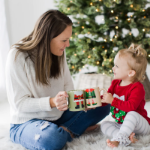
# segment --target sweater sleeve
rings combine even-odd
[[[122,101],[116,98],[115,97],[111,105],[117,108],[126,112],[133,111],[135,111],[139,106],[142,100],[143,102],[145,95],[144,86],[143,88],[142,84],[138,83],[139,84],[135,84],[135,86],[127,92],[130,92],[130,94],[127,100],[126,101]]]
[[[114,87],[118,82],[118,80],[112,80],[110,87],[108,89],[108,93],[111,93],[113,96],[113,91]]]
[[[67,93],[69,90],[74,90],[74,87],[72,79],[70,73],[66,60],[66,56],[64,52],[64,83],[65,81],[64,88]]]
[[[32,95],[30,88],[29,81],[28,81],[26,69],[27,69],[25,57],[25,54],[21,53],[20,52],[15,61],[16,51],[18,50],[10,50],[10,51],[7,58],[6,69],[6,86],[7,90],[8,100],[10,104],[16,111],[23,112],[34,112],[47,111],[51,111],[51,108],[49,102],[49,97],[34,98]]]

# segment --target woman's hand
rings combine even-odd
[[[103,99],[100,101],[103,103],[107,103],[111,104],[114,98],[113,97],[111,93],[104,93],[103,95]]]
[[[63,91],[61,92],[59,92],[54,98],[50,98],[50,104],[52,108],[55,107],[59,110],[62,111],[64,111],[68,109],[67,101],[66,97],[68,97],[68,96],[67,92]]]

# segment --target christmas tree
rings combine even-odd
[[[150,62],[150,11],[149,0],[55,0],[56,3],[59,10],[70,17],[73,22],[73,32],[72,36],[70,40],[70,46],[66,50],[66,54],[69,67],[72,74],[77,73],[88,64],[93,66],[97,66],[99,73],[110,74],[112,73],[112,70],[114,57],[118,51],[123,48],[128,48],[131,43],[142,44],[142,47],[147,51],[148,55],[148,62]]]

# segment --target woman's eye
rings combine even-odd
[[[63,40],[63,42],[66,42],[66,40]]]

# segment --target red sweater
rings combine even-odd
[[[121,113],[124,112],[136,111],[137,112],[146,119],[149,123],[150,125],[150,119],[147,115],[147,111],[144,109],[145,103],[145,91],[143,85],[139,82],[132,83],[126,86],[120,86],[120,84],[121,80],[113,80],[111,85],[108,90],[108,92],[112,94],[114,98],[112,103],[111,106],[111,110],[112,108],[114,113],[112,116],[116,119],[115,113],[117,112],[115,110],[121,110]],[[115,120],[119,123],[123,123],[119,121]],[[124,120],[124,116],[122,119]]]

